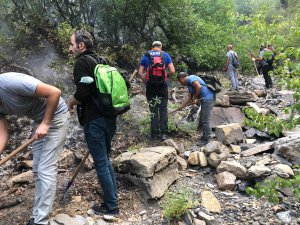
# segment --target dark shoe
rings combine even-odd
[[[34,218],[31,218],[27,223],[26,225],[46,225],[44,224],[40,224],[34,223]],[[49,225],[49,223],[46,224]]]
[[[91,208],[94,210],[95,214],[100,215],[108,215],[118,217],[119,215],[119,208],[111,209],[110,209],[104,204],[99,205],[101,206],[95,205]]]
[[[164,141],[169,137],[165,134],[163,134],[162,137],[162,141]]]
[[[28,225],[34,225],[34,218],[32,218],[25,224]]]

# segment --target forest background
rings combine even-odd
[[[141,57],[150,47],[153,40],[160,40],[163,44],[163,49],[169,53],[173,59],[176,70],[201,71],[222,70],[225,60],[225,54],[227,44],[233,44],[241,62],[240,72],[244,74],[254,74],[253,63],[248,56],[251,51],[258,56],[260,44],[273,44],[276,54],[276,68],[273,75],[279,77],[278,84],[294,91],[294,104],[289,110],[294,111],[292,115],[299,114],[300,108],[299,102],[300,98],[300,0],[294,0],[138,0],[1,0],[0,7],[0,41],[1,59],[12,63],[16,55],[25,57],[33,52],[38,48],[43,48],[46,42],[51,42],[62,57],[69,59],[68,50],[70,33],[76,29],[84,28],[92,32],[96,40],[96,52],[106,56],[120,67],[132,70],[136,68]],[[54,65],[61,62],[60,58],[51,64]]]

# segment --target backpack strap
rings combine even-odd
[[[100,64],[109,65],[109,62],[108,64],[107,60],[100,56],[96,56],[98,57],[96,58],[90,55],[83,55],[85,56],[95,63],[96,64]]]
[[[151,60],[152,58],[152,57],[149,52],[149,51],[144,54],[144,55],[150,58]],[[163,59],[164,51],[160,51],[160,57],[162,57]]]
[[[151,60],[151,56],[149,52],[149,51],[144,54],[144,55],[150,58]]]

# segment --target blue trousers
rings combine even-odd
[[[103,191],[104,197],[104,203],[109,209],[113,209],[118,208],[118,197],[115,174],[113,167],[109,158],[111,147],[111,142],[116,130],[116,118],[102,117],[97,118],[88,122],[84,125],[85,138],[91,155],[92,155],[94,162],[94,166],[97,174],[98,180]]]
[[[229,63],[227,71],[230,78],[231,84],[231,88],[237,90],[239,86],[237,74],[236,68],[235,68],[230,64]]]

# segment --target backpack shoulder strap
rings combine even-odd
[[[93,57],[94,56],[88,55],[84,55],[84,57],[85,57],[92,61],[96,64],[98,64],[98,60]]]
[[[84,55],[96,64],[100,64],[109,65],[109,62],[108,64],[107,60],[100,56],[96,56],[98,57],[96,58],[90,55]]]
[[[151,59],[152,58],[148,50],[144,55],[150,58]]]

